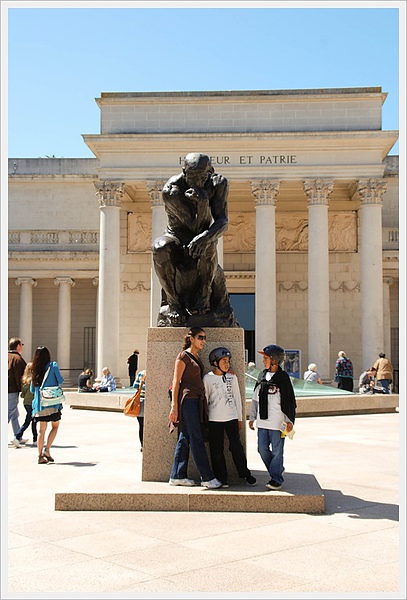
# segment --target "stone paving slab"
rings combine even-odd
[[[299,418],[296,422],[296,436],[285,447],[286,492],[265,492],[275,496],[291,492],[289,477],[312,473],[321,486],[325,503],[324,514],[291,513],[182,511],[55,511],[55,494],[63,492],[133,493],[141,481],[142,455],[139,448],[137,421],[114,412],[89,410],[71,410],[66,406],[53,450],[55,464],[37,465],[37,449],[29,446],[18,449],[4,445],[2,516],[3,544],[2,598],[15,597],[92,597],[217,598],[225,596],[304,598],[304,594],[326,598],[363,597],[406,598],[405,535],[399,521],[400,492],[405,484],[405,441],[398,443],[405,424],[398,414]],[[267,475],[256,447],[256,432],[247,430],[247,463],[260,484],[255,488],[245,488],[250,493],[260,493]],[[215,498],[212,490],[204,497]],[[9,424],[9,441],[13,433]]]

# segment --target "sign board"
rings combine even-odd
[[[284,370],[291,376],[300,379],[302,378],[301,369],[301,350],[297,349],[286,349],[285,352],[286,358],[284,362]]]

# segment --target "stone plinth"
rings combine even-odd
[[[143,451],[142,481],[168,482],[172,465],[177,436],[177,430],[171,435],[168,429],[168,417],[170,410],[170,402],[168,394],[168,389],[172,383],[175,360],[182,347],[187,330],[183,328],[149,327],[147,339],[146,390]],[[200,354],[205,367],[205,373],[211,370],[208,358],[210,351],[219,346],[225,346],[229,348],[232,354],[232,369],[238,377],[243,407],[243,419],[245,414],[244,330],[240,328],[205,328],[207,342],[204,349]],[[225,454],[230,482],[240,481],[226,445]],[[200,478],[191,457],[187,475],[199,482]],[[242,444],[246,449],[245,428],[242,429],[241,436]],[[209,449],[207,444],[208,456]]]
[[[155,511],[164,512],[168,511],[185,512],[228,512],[307,513],[321,514],[325,512],[325,496],[315,476],[310,473],[286,473],[284,487],[281,491],[270,491],[265,488],[265,484],[268,479],[267,473],[254,471],[254,475],[258,478],[258,485],[250,488],[240,483],[227,489],[207,490],[199,486],[189,488],[168,486],[168,483],[154,482],[134,482],[118,485],[115,481],[115,491],[111,491],[113,486],[105,481],[99,483],[92,481],[83,489],[83,481],[81,486],[77,485],[78,489],[55,494],[55,511]],[[96,491],[99,487],[105,491]]]

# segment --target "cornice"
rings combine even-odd
[[[382,91],[382,87],[359,87],[357,88],[329,88],[278,90],[244,90],[222,91],[198,91],[176,92],[102,92],[100,97],[95,99],[98,106],[117,104],[174,104],[196,102],[201,102],[206,104],[222,102],[222,103],[237,102],[247,103],[252,101],[268,103],[283,102],[294,102],[316,100],[320,102],[326,100],[344,101],[355,100],[375,100],[379,97],[383,103],[388,94]]]

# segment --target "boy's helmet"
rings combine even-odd
[[[283,348],[279,346],[271,344],[262,349],[264,350],[262,351],[258,351],[260,354],[268,356],[274,359],[280,365],[284,362],[285,358],[285,352]]]
[[[212,366],[216,366],[216,362],[217,364],[222,358],[227,357],[231,358],[231,353],[228,348],[224,347],[219,347],[212,350],[209,355],[209,361],[211,365]]]

